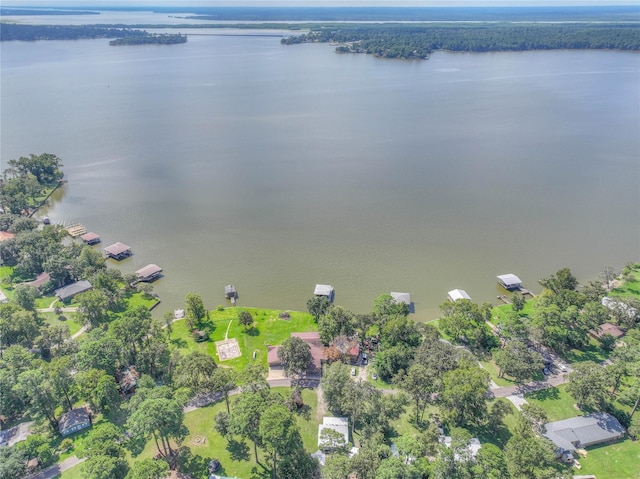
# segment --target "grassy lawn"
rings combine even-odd
[[[640,447],[639,443],[628,439],[618,443],[592,447],[587,449],[587,457],[578,459],[582,467],[579,474],[593,474],[599,478],[636,479],[640,478]]]
[[[512,305],[508,304],[500,304],[502,305],[495,306],[492,310],[492,317],[491,322],[496,326],[505,320],[507,314],[513,311]],[[518,313],[522,317],[527,317],[531,315],[533,311],[533,307],[534,301],[527,299],[525,303],[524,308]]]
[[[267,366],[267,345],[278,345],[288,338],[292,332],[317,331],[317,326],[312,315],[302,312],[289,311],[290,319],[280,319],[278,315],[284,311],[255,308],[226,308],[222,310],[212,310],[209,315],[214,329],[209,336],[209,341],[197,343],[188,330],[186,320],[181,320],[174,323],[170,341],[175,347],[188,351],[202,351],[218,359],[214,342],[227,338],[236,338],[243,356],[225,361],[224,365],[239,370],[243,369],[253,358],[253,353],[256,352],[256,360]],[[254,318],[254,325],[246,331],[238,322],[238,313],[243,310],[250,312]]]
[[[507,375],[503,377],[499,377],[499,368],[492,359],[488,361],[480,361],[482,368],[486,370],[490,375],[492,380],[499,386],[512,386],[518,384],[513,378]]]
[[[537,404],[543,408],[547,414],[549,421],[551,422],[583,415],[581,411],[574,407],[575,400],[571,396],[566,390],[566,384],[561,386],[533,392],[525,395],[526,400],[532,404]]]
[[[570,363],[578,362],[591,361],[598,363],[605,361],[609,357],[609,353],[600,348],[599,342],[589,336],[589,345],[585,348],[581,350],[573,349],[568,352],[564,355],[566,360]]]
[[[630,272],[631,276],[635,279],[632,281],[626,281],[619,287],[615,288],[611,291],[610,296],[615,297],[640,297],[640,267],[639,269],[635,269]]]
[[[38,313],[38,316],[43,320],[45,324],[51,325],[58,324],[65,324],[69,327],[70,335],[74,334],[80,330],[82,326],[78,320],[77,322],[77,317],[76,313],[63,313],[62,315],[58,315],[53,312],[46,312],[44,313]],[[59,317],[65,318],[67,319],[60,320]]]

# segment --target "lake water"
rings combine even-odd
[[[158,314],[181,306],[186,292],[199,292],[209,308],[223,303],[224,284],[234,283],[240,293],[239,305],[303,309],[316,283],[331,283],[336,289],[336,302],[356,312],[370,311],[374,297],[390,291],[411,292],[418,320],[434,319],[449,289],[464,288],[476,302],[497,300],[496,275],[511,272],[521,276],[526,286],[538,291],[537,280],[567,266],[583,281],[595,278],[602,267],[640,260],[640,54],[618,52],[578,51],[472,54],[435,53],[429,61],[387,61],[363,55],[336,55],[330,45],[281,46],[277,37],[191,36],[185,45],[109,47],[106,40],[1,43],[1,147],[2,169],[8,160],[32,153],[53,152],[62,158],[68,183],[45,212],[55,223],[82,223],[103,237],[103,247],[119,240],[133,247],[134,256],[118,265],[127,273],[153,262],[164,268],[165,277],[153,285],[163,301]]]

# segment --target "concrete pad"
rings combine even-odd
[[[517,410],[520,411],[523,405],[528,403],[522,394],[518,394],[517,395],[513,395],[507,396],[508,400],[513,403]]]
[[[234,338],[230,339],[226,339],[215,343],[218,357],[220,361],[223,361],[239,357],[241,356],[241,352],[237,340]]]

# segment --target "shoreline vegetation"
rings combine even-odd
[[[273,29],[307,33],[289,35],[281,39],[281,44],[288,45],[307,43],[328,43],[336,45],[335,53],[364,53],[383,58],[412,59],[428,59],[432,51],[441,50],[455,52],[484,52],[574,49],[599,49],[629,51],[640,51],[640,24],[634,23],[508,23],[504,24],[476,23],[435,24],[415,23],[350,24],[326,23],[283,24],[277,23],[188,25],[75,25],[30,25],[4,22],[0,31],[0,41],[70,40],[110,38],[110,45],[177,44],[187,42],[187,34],[153,34],[139,28],[192,29],[221,29],[266,30]]]

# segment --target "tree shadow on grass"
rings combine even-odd
[[[170,341],[172,345],[177,347],[178,348],[182,349],[187,347],[187,343],[184,339],[178,338],[174,339],[171,339]]]
[[[550,388],[538,390],[526,394],[526,397],[532,399],[541,401],[548,400],[558,400],[560,397],[558,389],[555,387]]]
[[[249,448],[245,441],[238,441],[232,438],[231,437],[228,441],[226,449],[229,451],[231,459],[234,461],[247,461],[250,459]]]
[[[245,333],[249,336],[256,337],[260,335],[260,330],[257,328],[253,326],[252,327],[246,330]]]
[[[311,416],[311,408],[309,405],[305,404],[300,407],[294,409],[295,414],[302,417],[306,420],[310,420]]]

